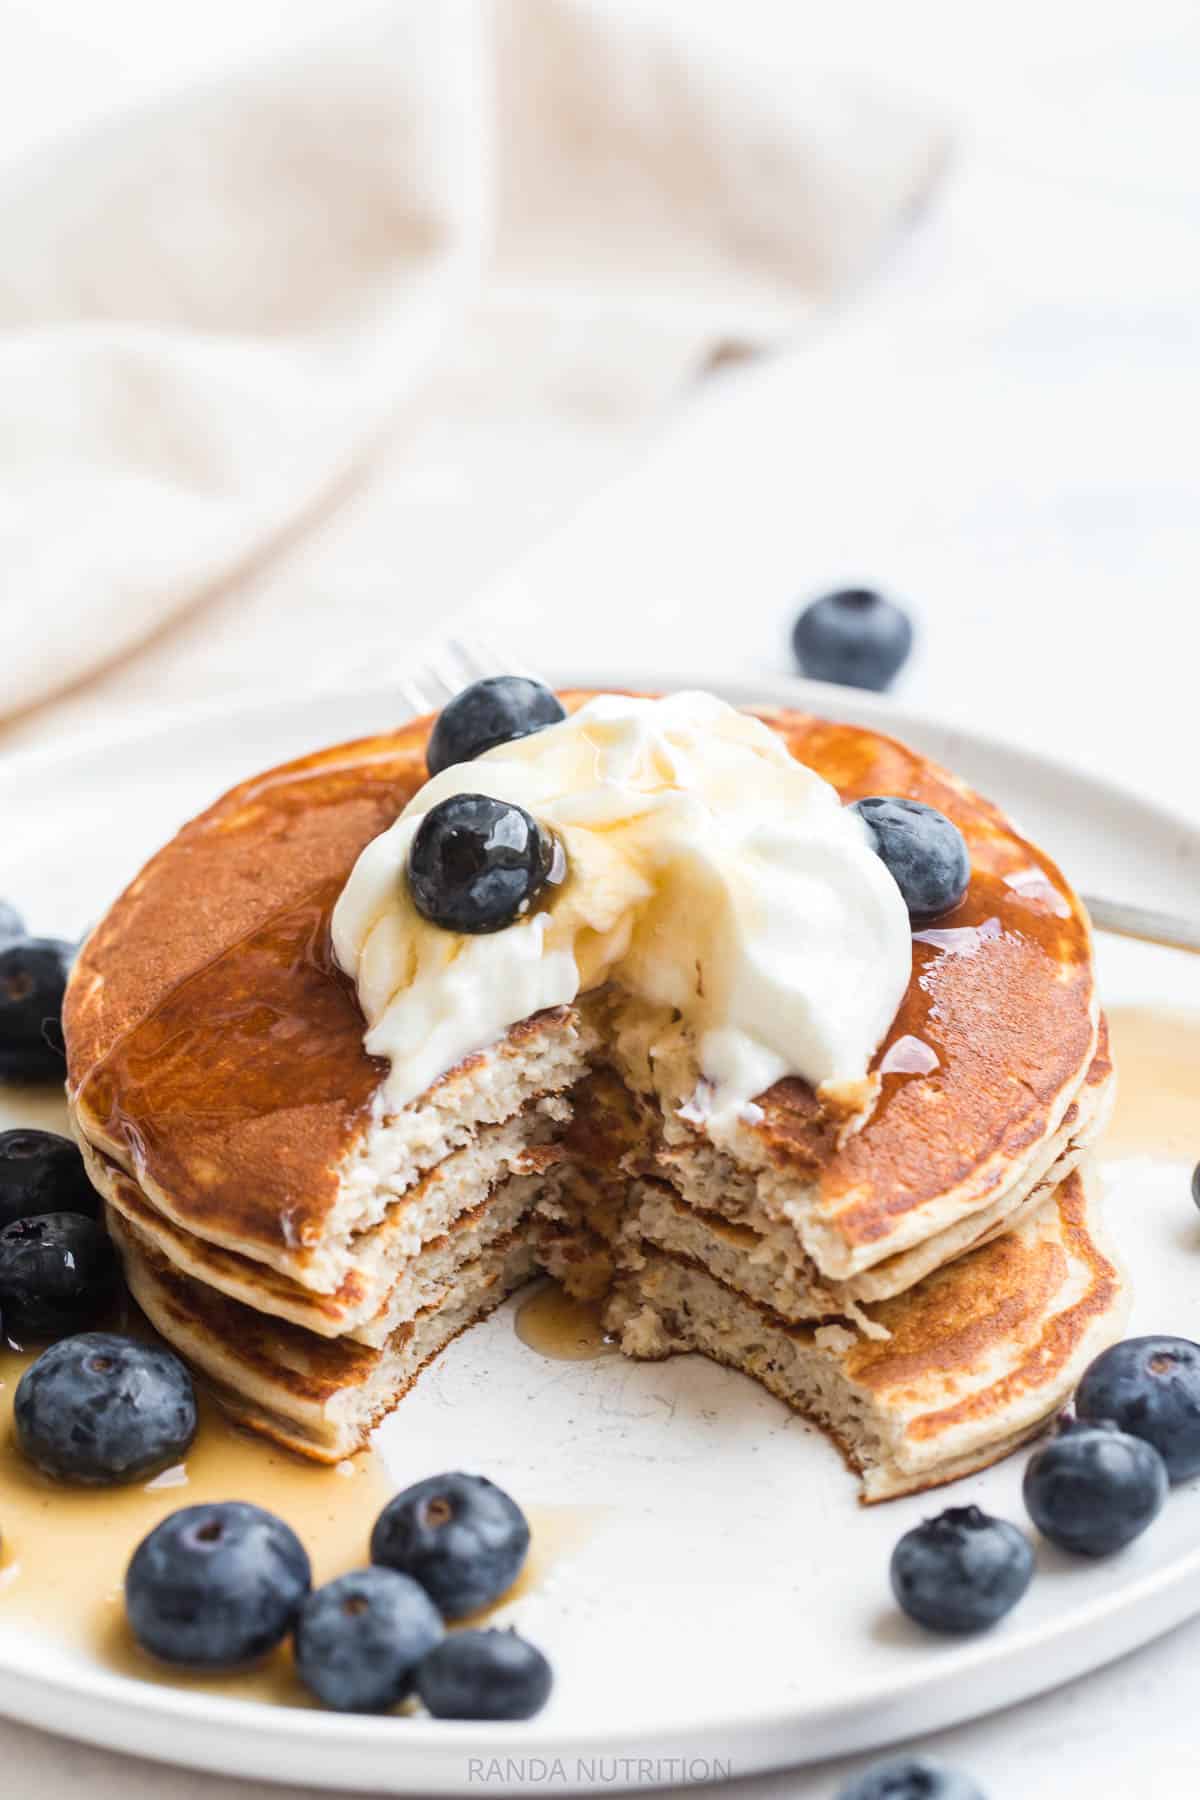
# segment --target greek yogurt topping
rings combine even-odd
[[[709,1120],[733,1117],[783,1075],[801,1076],[813,1086],[861,1082],[905,992],[911,970],[910,923],[900,889],[872,848],[863,822],[814,771],[797,762],[767,726],[705,693],[682,693],[660,700],[600,695],[560,723],[441,771],[416,794],[395,823],[362,851],[333,913],[333,946],[339,965],[354,980],[367,1025],[366,1049],[392,1064],[383,1100],[401,1107],[462,1058],[495,1042],[516,1022],[611,981],[647,1004],[674,1009],[694,1038]],[[481,936],[458,935],[422,919],[411,899],[406,867],[412,839],[431,807],[458,793],[482,794],[521,806],[556,837],[566,856],[567,878],[508,928]]]

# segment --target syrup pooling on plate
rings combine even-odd
[[[1112,1008],[1108,1015],[1118,1076],[1116,1107],[1103,1143],[1104,1154],[1113,1157],[1147,1155],[1194,1164],[1200,1154],[1200,1013],[1177,1009],[1123,1005]]]
[[[23,1459],[12,1436],[12,1396],[31,1355],[5,1351],[0,1390],[0,1625],[16,1622],[131,1677],[251,1700],[313,1705],[294,1670],[287,1642],[254,1669],[226,1674],[195,1674],[158,1664],[138,1648],[125,1622],[122,1585],[128,1559],[145,1534],[176,1509],[208,1501],[247,1499],[279,1515],[295,1530],[311,1557],[315,1585],[366,1564],[371,1527],[398,1486],[378,1452],[368,1450],[332,1469],[306,1462],[237,1429],[211,1400],[202,1396],[200,1430],[183,1463],[144,1482],[113,1488],[67,1487],[44,1478]],[[531,1549],[517,1581],[488,1612],[462,1621],[465,1626],[502,1613],[541,1586],[550,1570],[587,1541],[603,1516],[601,1510],[582,1506],[524,1506],[531,1529]]]
[[[617,1343],[604,1328],[601,1303],[576,1300],[555,1282],[540,1288],[519,1304],[515,1319],[516,1334],[525,1345],[554,1361],[587,1361],[617,1354]]]
[[[395,1488],[380,1458],[370,1451],[332,1470],[305,1463],[236,1430],[210,1400],[203,1400],[198,1437],[181,1465],[144,1482],[109,1488],[69,1487],[44,1478],[24,1460],[12,1436],[12,1400],[20,1375],[33,1356],[5,1354],[0,1409],[0,1620],[14,1619],[130,1673],[175,1681],[178,1674],[158,1668],[138,1650],[125,1626],[121,1583],[129,1557],[146,1533],[177,1508],[207,1501],[247,1499],[278,1513],[295,1529],[311,1555],[317,1582],[365,1562],[371,1524]],[[181,1677],[187,1683],[260,1697],[292,1698],[289,1659],[279,1653],[244,1683],[244,1678]]]

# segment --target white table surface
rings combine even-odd
[[[1063,753],[1197,814],[1195,741],[1200,543],[1195,422],[1200,410],[1196,64],[1198,16],[1190,0],[1054,9],[1019,3],[990,13],[927,0],[900,9],[868,0],[811,10],[784,0],[741,0],[718,21],[729,28],[819,35],[823,52],[936,97],[965,120],[963,151],[938,208],[875,284],[792,355],[714,380],[638,468],[483,594],[482,615],[545,667],[630,664],[661,670],[782,671],[796,597],[851,579],[884,584],[912,605],[922,636],[900,691],[907,700]],[[1200,1654],[1200,1622],[1083,1682],[940,1737],[929,1747],[971,1770],[992,1800],[1192,1792],[1197,1764],[1191,1695]],[[287,9],[221,0],[190,16],[125,0],[96,11],[66,0],[6,0],[0,18],[11,51],[0,79],[2,152],[52,129],[56,116],[88,110],[98,72],[112,93],[137,92],[214,50],[269,35]],[[55,1800],[85,1789],[92,1800],[264,1800],[277,1790],[143,1765],[0,1721],[0,1793]],[[433,591],[459,604],[545,522],[552,487],[507,492],[505,514],[458,544],[455,509],[477,502],[449,459],[407,496],[427,513],[419,541]],[[354,519],[301,549],[299,567],[312,618],[337,601],[362,636],[392,627],[398,657],[418,626],[344,579]],[[722,1785],[728,1799],[832,1796],[849,1764]],[[584,447],[576,473],[612,471]],[[54,718],[54,731],[87,718],[77,704]],[[451,580],[437,546],[456,542]]]

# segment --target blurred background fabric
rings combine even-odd
[[[227,682],[272,684],[285,662],[299,681],[359,657],[380,628],[429,629],[440,609],[416,578],[398,513],[362,500],[372,483],[436,495],[463,480],[458,444],[471,441],[473,485],[505,492],[513,460],[556,512],[606,475],[703,364],[781,342],[875,263],[927,192],[946,155],[946,135],[933,109],[773,59],[765,42],[734,56],[668,18],[584,0],[402,0],[381,10],[344,12],[328,29],[87,121],[10,159],[0,173],[0,568],[0,715],[21,714],[73,686],[85,710],[229,690]],[[372,522],[344,540],[345,572],[327,560],[316,606],[271,581],[273,561],[353,504]]]

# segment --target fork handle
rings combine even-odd
[[[1200,923],[1183,917],[1084,893],[1083,899],[1096,929],[1108,933],[1200,954]]]

